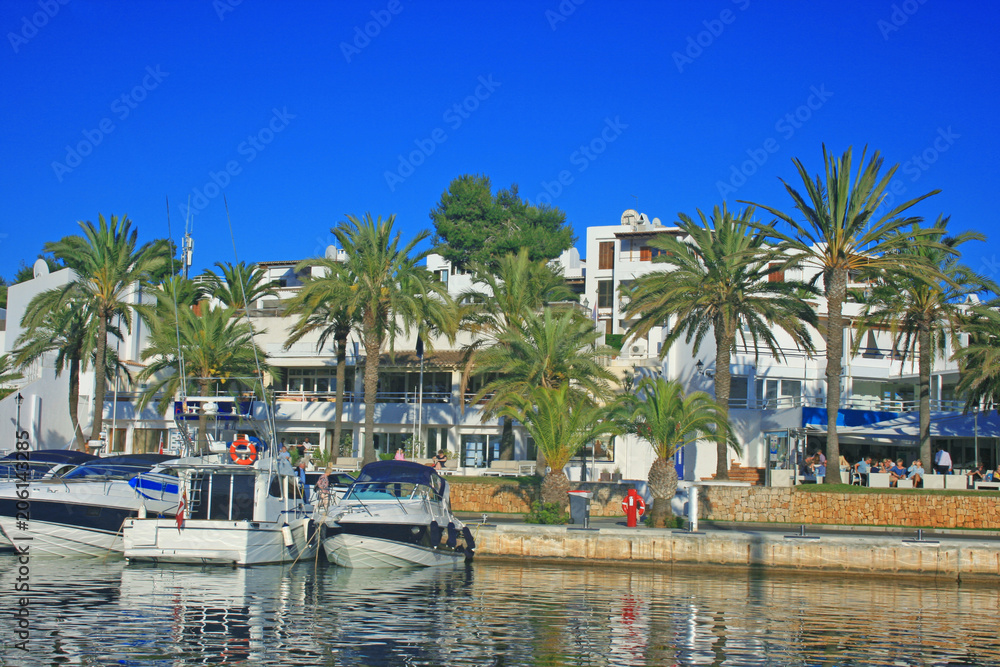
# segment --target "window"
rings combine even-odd
[[[613,308],[613,281],[608,280],[597,281],[598,295],[598,308]]]
[[[730,379],[730,392],[729,407],[743,408],[747,407],[748,391],[748,376],[733,375]]]
[[[448,269],[443,269],[438,272],[438,277],[441,282],[446,286],[448,285],[449,273]]]
[[[640,255],[639,262],[648,262],[652,260],[652,249],[648,246],[640,246]]]
[[[600,242],[599,247],[599,259],[598,268],[599,270],[612,269],[614,268],[614,244],[613,240],[608,242]]]
[[[763,409],[774,409],[778,407],[797,407],[801,405],[801,380],[773,379],[760,378],[755,381],[756,396],[759,406]]]
[[[768,266],[769,271],[768,276],[768,282],[784,282],[785,279],[784,270],[780,268],[782,265],[773,263]]]

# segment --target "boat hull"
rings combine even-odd
[[[122,537],[119,532],[36,520],[31,520],[28,534],[17,528],[16,520],[7,516],[0,516],[0,528],[10,544],[30,544],[30,551],[33,556],[75,557],[79,556],[104,557],[110,554],[119,555],[122,551]],[[30,541],[19,541],[19,537],[30,539]]]
[[[322,542],[329,561],[343,567],[364,569],[410,567],[417,566],[428,567],[459,564],[467,559],[466,553],[446,548],[434,548],[418,544],[409,543],[369,536],[343,533],[337,533]]]
[[[155,519],[133,519],[126,521],[124,531],[124,554],[127,560],[190,564],[217,564],[244,566],[284,563],[314,558],[318,540],[308,518],[297,518],[287,523],[293,544],[286,547],[281,524],[270,522],[260,522],[186,519],[180,530],[175,520]]]

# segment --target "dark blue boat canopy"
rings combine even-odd
[[[438,494],[443,494],[445,482],[430,466],[409,461],[389,460],[374,462],[366,465],[360,472],[356,483],[382,482],[389,483],[405,483],[420,484],[428,486]]]

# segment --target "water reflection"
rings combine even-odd
[[[396,571],[354,571],[310,563],[249,569],[139,566],[93,560],[33,559],[30,651],[26,654],[13,648],[13,627],[0,623],[3,664],[73,664],[178,665],[193,664],[376,665],[798,665],[999,664],[1000,649],[995,620],[1000,612],[1000,590],[996,585],[939,583],[892,578],[780,576],[738,571],[537,566],[480,562],[469,568]],[[16,609],[14,558],[3,555],[0,559],[0,602],[5,612]]]

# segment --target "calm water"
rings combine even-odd
[[[1000,585],[923,584],[912,580],[773,576],[734,571],[539,566],[482,562],[460,570],[353,571],[312,564],[248,569],[126,565],[123,561],[33,559],[30,564],[31,601],[28,652],[16,649],[12,619],[18,603],[14,588],[17,566],[11,554],[0,554],[0,601],[5,619],[0,625],[0,663],[7,665],[166,665],[213,664],[324,665],[730,665],[1000,665]]]

